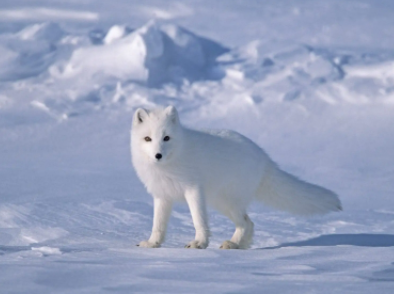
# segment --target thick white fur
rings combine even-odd
[[[255,199],[263,201],[267,205],[296,214],[309,215],[341,210],[341,204],[336,194],[324,188],[302,181],[280,169],[259,146],[247,138],[233,131],[198,131],[185,128],[180,123],[176,109],[170,106],[149,111],[141,108],[136,110],[133,120],[131,148],[133,164],[138,175],[154,199],[154,215],[152,232],[149,240],[140,242],[141,247],[159,247],[164,240],[168,221],[174,201],[186,201],[190,209],[196,232],[195,239],[188,244],[186,248],[207,248],[209,241],[209,229],[206,209],[208,205],[230,218],[237,227],[231,240],[223,242],[221,249],[249,248],[253,237],[253,223],[247,215],[248,205]],[[159,160],[155,157],[159,152],[163,157]],[[150,137],[152,141],[146,142],[144,137]],[[169,135],[170,141],[162,140]]]

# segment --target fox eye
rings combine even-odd
[[[163,140],[165,141],[169,141],[170,139],[170,137],[169,136],[165,136]]]
[[[146,137],[143,139],[147,142],[149,142],[153,140],[151,138],[147,136],[148,137]]]

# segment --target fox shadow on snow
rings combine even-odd
[[[294,247],[317,246],[333,246],[346,245],[366,247],[394,247],[394,235],[386,234],[331,234],[327,235],[321,235],[321,236],[302,241],[284,243],[277,246],[260,248],[261,249],[276,249],[286,247]]]

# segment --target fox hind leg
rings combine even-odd
[[[252,242],[254,229],[254,225],[247,214],[237,212],[239,213],[229,213],[229,218],[235,223],[236,229],[231,239],[231,240],[224,241],[220,247],[220,249],[245,249],[249,248]]]

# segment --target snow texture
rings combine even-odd
[[[388,0],[314,1],[171,1],[94,1],[4,0],[0,9],[0,293],[241,293],[392,293],[394,288],[394,37],[394,3]],[[139,248],[134,245],[148,238],[152,223],[152,199],[137,178],[130,159],[130,129],[133,112],[139,107],[175,105],[185,126],[200,129],[232,129],[246,136],[264,148],[282,169],[303,179],[335,191],[342,201],[344,211],[321,217],[297,217],[253,202],[249,215],[255,225],[254,243],[250,250],[218,250],[220,244],[231,236],[234,229],[231,222],[213,210],[209,210],[211,242],[207,250],[187,250],[182,247],[195,235],[188,207],[180,204],[174,208],[166,241],[160,249]]]

